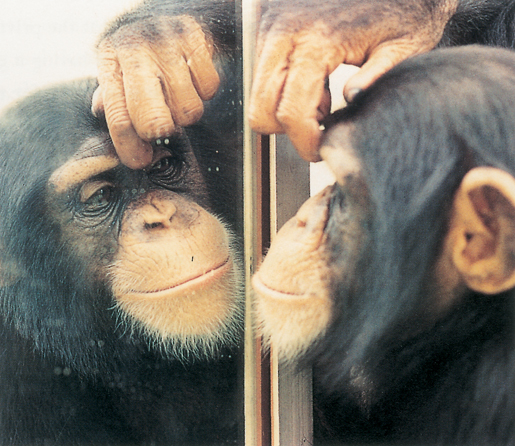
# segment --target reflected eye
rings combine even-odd
[[[178,181],[182,177],[184,165],[185,165],[184,160],[181,158],[173,156],[167,156],[160,159],[155,163],[153,164],[148,173],[151,179],[152,180],[159,183],[172,183]]]
[[[111,198],[112,194],[112,186],[106,186],[101,188],[96,192],[87,200],[85,204],[96,207],[104,206],[108,204]]]
[[[109,208],[115,200],[115,188],[112,184],[104,182],[93,182],[84,184],[80,192],[80,202],[82,203],[84,212],[95,213],[101,212]]]

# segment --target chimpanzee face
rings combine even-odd
[[[88,266],[99,279],[109,284],[117,305],[128,319],[134,321],[161,341],[179,339],[197,344],[215,342],[233,324],[237,308],[236,287],[238,273],[231,247],[231,236],[224,224],[208,211],[208,195],[197,163],[185,136],[167,139],[166,144],[157,147],[151,166],[143,171],[132,171],[121,164],[116,156],[109,140],[96,138],[86,140],[72,158],[52,173],[48,183],[48,198],[50,215],[55,216],[61,230],[61,242],[81,258],[94,259]]]
[[[370,145],[370,136],[350,120],[335,124],[326,131],[320,153],[335,175],[336,183],[308,200],[293,218],[281,228],[253,282],[257,294],[256,307],[262,331],[285,361],[300,357],[331,331],[330,340],[352,344],[359,349],[387,334],[387,330],[401,331],[406,338],[424,330],[446,314],[470,291],[496,295],[515,286],[514,264],[510,259],[514,249],[511,243],[515,179],[508,171],[487,166],[475,166],[462,173],[468,167],[466,162],[457,163],[459,167],[453,173],[446,162],[468,156],[459,145],[451,147],[429,145],[422,148],[404,143],[402,147],[380,148]],[[416,151],[416,158],[409,151]]]
[[[354,284],[354,274],[369,236],[367,224],[372,215],[361,171],[361,163],[352,148],[341,152],[341,134],[337,130],[327,137],[322,153],[334,168],[338,181],[304,203],[295,216],[280,229],[261,267],[254,277],[253,285],[258,295],[256,305],[264,336],[273,339],[274,345],[285,359],[291,359],[303,353],[318,339],[322,336],[333,319],[335,310],[332,288],[335,280],[351,289]]]
[[[52,122],[56,127],[51,149],[40,144],[37,148],[42,157],[47,149],[46,165],[47,175],[41,174],[32,188],[26,183],[20,193],[24,196],[9,195],[9,201],[22,203],[17,211],[27,217],[11,217],[23,219],[24,228],[16,237],[26,234],[27,256],[13,269],[18,271],[9,281],[16,281],[25,274],[44,274],[33,260],[34,256],[43,258],[40,263],[45,263],[43,251],[51,249],[53,256],[62,257],[52,268],[57,282],[77,281],[89,283],[90,290],[76,290],[80,295],[104,287],[112,297],[111,312],[130,326],[142,331],[159,343],[167,345],[179,354],[183,350],[204,354],[235,338],[241,315],[239,266],[230,230],[222,220],[211,212],[210,196],[186,132],[156,142],[151,166],[143,170],[132,170],[121,164],[105,128],[89,117],[80,121],[80,128],[73,129],[73,122],[67,122],[66,117]],[[19,154],[13,151],[6,163],[13,166]],[[66,134],[66,125],[75,137],[70,141],[60,137]],[[69,260],[77,265],[78,271],[70,272]],[[4,265],[12,263],[4,250]],[[4,231],[14,225],[5,219]],[[13,238],[10,245],[16,251],[16,242]],[[50,133],[48,121],[43,128]],[[31,151],[25,144],[21,150]],[[62,267],[61,279],[57,278]]]

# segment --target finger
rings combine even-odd
[[[91,110],[93,115],[98,118],[99,117],[103,115],[104,115],[103,94],[102,88],[99,85],[95,91],[92,98],[92,103]]]
[[[282,92],[286,79],[288,71],[288,64],[289,57],[293,50],[293,43],[292,36],[287,33],[276,33],[268,37],[263,46],[256,70],[251,92],[249,111],[249,119],[251,127],[258,132],[267,134],[274,133],[284,133],[284,129],[276,117],[276,111],[279,105]]]
[[[280,104],[277,113],[277,118],[283,127],[301,156],[305,159],[311,161],[319,159],[318,146],[321,134],[319,122],[320,115],[328,112],[328,92],[325,86],[327,77],[341,61],[342,53],[321,41],[320,36],[316,41],[307,39],[297,46],[290,58],[290,65]],[[320,45],[324,47],[325,51],[321,50]]]
[[[115,149],[121,162],[129,168],[137,170],[145,168],[151,164],[153,157],[153,149],[150,143],[145,141],[141,140],[132,126],[127,126],[123,132],[119,128],[115,133],[111,133],[111,135]]]
[[[204,109],[204,105],[192,80],[191,73],[189,68],[184,58],[177,53],[170,51],[166,54],[162,54],[160,60],[162,86],[165,100],[175,122],[178,126],[186,126],[191,125],[198,121],[202,116]]]
[[[293,145],[303,159],[309,162],[317,162],[321,160],[318,150],[322,133],[318,121],[311,119],[304,119],[296,125],[290,128],[286,132]]]
[[[315,68],[306,62],[300,61],[292,64],[277,113],[277,118],[302,158],[308,161],[318,161],[318,148],[321,132],[318,119],[320,115],[319,105],[323,103],[324,93],[325,71],[324,67]]]
[[[387,46],[381,46],[374,50],[366,62],[362,65],[360,70],[348,80],[344,88],[344,96],[347,102],[351,102],[359,92],[367,88],[381,76],[402,61],[415,54],[421,52],[420,47],[410,44],[389,42]]]
[[[141,140],[133,126],[125,104],[121,104],[114,101],[107,100],[105,103],[105,115],[110,134],[116,151],[122,163],[123,164],[133,169],[141,169],[149,165],[152,161],[153,151],[150,143]],[[116,96],[123,99],[123,95]]]
[[[318,122],[320,122],[327,116],[328,116],[331,110],[332,101],[331,100],[331,95],[329,90],[326,86],[324,89],[322,98],[320,103],[317,109],[317,113],[316,118]]]
[[[104,109],[106,120],[113,143],[122,163],[133,169],[139,169],[144,167],[151,163],[152,159],[152,149],[150,144],[141,141],[132,125],[126,104],[125,97],[120,68],[116,59],[112,57],[101,57],[99,64],[99,82],[102,87],[102,92]]]
[[[218,90],[220,83],[220,79],[207,49],[201,46],[191,54],[186,63],[190,70],[192,79],[195,87],[201,99],[206,101],[212,99]]]
[[[218,89],[220,83],[220,79],[214,65],[212,57],[213,51],[213,45],[206,42],[205,34],[198,24],[196,28],[183,43],[183,51],[186,58],[186,63],[189,68],[191,74],[191,78],[198,94],[202,100],[209,100],[214,96]]]
[[[140,138],[149,141],[167,136],[174,132],[175,126],[170,109],[164,98],[163,89],[159,78],[160,70],[146,48],[142,47],[136,48],[132,47],[118,49],[118,56],[123,78],[123,93],[125,97],[127,111],[133,126]]]

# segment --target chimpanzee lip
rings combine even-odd
[[[146,298],[154,298],[167,297],[170,292],[179,293],[193,287],[199,286],[205,282],[216,281],[223,277],[226,273],[230,271],[232,263],[230,256],[221,263],[207,271],[203,273],[178,284],[173,285],[164,289],[147,291],[140,291],[132,290],[126,294],[143,296]]]
[[[281,291],[273,289],[263,283],[259,277],[259,272],[253,276],[252,281],[252,285],[255,291],[261,294],[271,298],[280,299],[288,299],[297,298],[306,299],[311,297],[311,294],[307,293],[300,294]]]

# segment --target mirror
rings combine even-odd
[[[204,116],[199,123],[172,134],[152,139],[152,161],[142,170],[132,170],[119,162],[102,113],[91,115],[91,101],[97,86],[95,79],[84,79],[97,74],[94,45],[107,23],[127,7],[126,0],[95,0],[83,5],[63,1],[41,2],[8,0],[0,8],[1,59],[4,67],[0,80],[0,166],[0,382],[3,392],[0,407],[0,439],[15,444],[195,444],[243,444],[243,233],[243,193],[242,104],[240,7],[234,13],[234,53],[217,58],[219,65],[228,64],[232,67],[221,75],[221,87],[215,98],[205,104]]]

